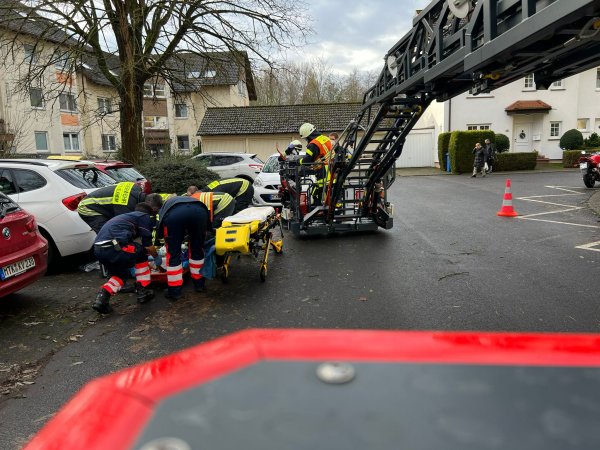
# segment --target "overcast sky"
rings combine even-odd
[[[378,71],[382,69],[386,52],[408,32],[412,26],[412,19],[417,9],[423,9],[431,0],[403,0],[399,1],[385,0],[305,0],[313,20],[312,27],[316,33],[309,37],[310,45],[298,52],[289,54],[289,59],[325,58],[335,70],[344,73],[350,73],[353,69]]]

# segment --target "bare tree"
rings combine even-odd
[[[228,52],[242,62],[249,55],[251,59],[273,66],[277,51],[304,42],[304,38],[309,29],[306,25],[309,20],[301,3],[289,0],[241,0],[229,1],[207,0],[42,0],[3,0],[0,4],[0,27],[19,33],[34,35],[40,48],[48,41],[60,44],[49,59],[31,64],[23,81],[27,86],[35,83],[44,68],[64,58],[64,53],[68,53],[70,70],[77,70],[77,62],[91,55],[100,73],[117,91],[120,103],[121,142],[124,158],[134,163],[140,160],[144,146],[142,108],[145,83],[165,82],[170,85],[190,83],[186,66],[187,55],[208,55]],[[32,34],[32,22],[36,30]]]

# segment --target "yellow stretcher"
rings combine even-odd
[[[215,250],[218,256],[224,256],[223,263],[220,269],[222,282],[228,281],[229,267],[232,255],[252,254],[258,260],[261,252],[263,252],[260,264],[260,281],[266,281],[269,250],[272,247],[276,253],[281,253],[283,244],[283,231],[280,214],[271,207],[250,207],[224,219],[221,227],[216,230]],[[273,239],[273,230],[277,226],[280,230],[281,237],[278,241]]]

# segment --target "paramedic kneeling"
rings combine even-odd
[[[148,262],[148,255],[157,256],[156,251],[152,244],[152,223],[155,212],[149,204],[139,203],[133,212],[121,214],[109,220],[98,232],[94,245],[94,252],[99,261],[108,269],[109,279],[101,288],[92,306],[97,311],[102,314],[113,312],[109,302],[110,297],[118,292],[123,286],[130,273],[130,268],[135,266],[137,302],[142,303],[149,301],[154,295],[153,291],[147,288],[151,280]]]
[[[210,217],[207,207],[195,198],[186,196],[179,196],[168,199],[163,205],[159,213],[159,221],[156,232],[155,242],[163,238],[166,246],[166,261],[168,288],[165,296],[172,301],[178,300],[182,295],[183,276],[182,255],[181,247],[185,236],[189,236],[189,268],[196,293],[204,290],[205,281],[200,272],[204,264],[204,243],[206,231],[211,230]]]

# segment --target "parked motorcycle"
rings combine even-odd
[[[579,159],[579,165],[585,186],[589,188],[594,188],[595,182],[600,181],[600,153],[587,154],[582,151],[582,155]]]

